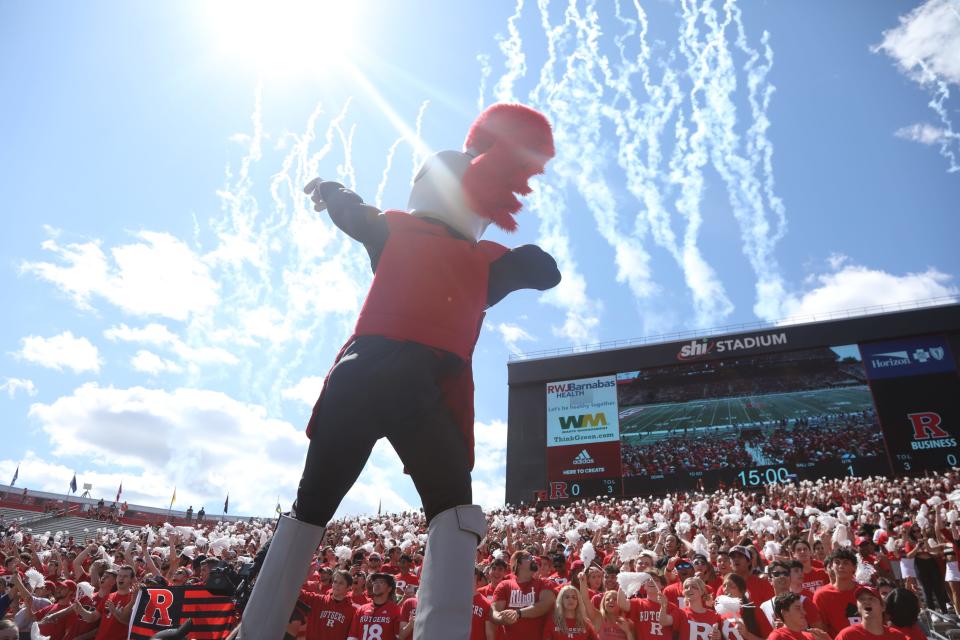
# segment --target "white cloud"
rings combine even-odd
[[[923,272],[898,275],[849,263],[838,256],[833,256],[831,262],[836,265],[833,272],[811,276],[807,281],[814,286],[803,294],[792,297],[784,306],[789,318],[799,320],[813,316],[836,312],[938,298],[958,296],[960,289],[952,283],[953,277],[931,267]]]
[[[884,52],[894,60],[902,72],[932,93],[928,105],[938,118],[941,126],[917,125],[901,128],[895,135],[925,144],[938,146],[940,155],[948,161],[948,173],[960,172],[960,134],[954,130],[948,100],[950,96],[949,84],[960,85],[960,13],[960,4],[955,0],[929,0],[901,18],[897,27],[884,32],[882,43],[871,48],[873,52]]]
[[[62,245],[58,243],[55,230],[47,230],[53,236],[40,245],[57,258],[56,262],[24,262],[21,267],[22,272],[32,273],[52,283],[70,296],[79,307],[89,310],[93,296],[99,296],[128,313],[145,316],[155,315],[184,321],[192,314],[210,309],[219,303],[218,284],[211,278],[208,268],[186,244],[169,234],[145,231],[135,234],[142,242],[118,246],[110,250],[112,260],[105,254],[98,241]]]
[[[33,382],[28,379],[10,378],[6,378],[4,382],[0,386],[0,392],[7,392],[10,398],[14,398],[18,391],[24,391],[27,395],[32,397],[37,395],[37,391]]]
[[[131,364],[135,370],[154,375],[167,372],[172,373],[181,373],[184,369],[176,363],[162,358],[152,352],[145,350],[138,350],[136,354],[131,359]]]
[[[505,476],[507,433],[507,424],[497,419],[489,423],[476,422],[474,430],[475,446],[475,463],[473,473],[473,494],[474,502],[486,508],[503,506],[505,494]]]
[[[883,41],[872,50],[882,51],[892,57],[904,72],[923,82],[932,74],[955,84],[960,84],[960,5],[954,0],[929,0],[901,18],[898,27],[883,32]]]
[[[25,360],[49,368],[61,371],[65,368],[71,368],[75,373],[90,372],[98,373],[102,362],[97,347],[84,337],[77,338],[69,330],[49,338],[38,336],[29,336],[22,339],[23,348],[15,355]]]
[[[942,144],[947,141],[949,134],[948,130],[936,127],[926,123],[916,123],[907,127],[903,127],[895,132],[895,136],[900,138],[930,146]]]
[[[123,389],[87,384],[49,404],[34,403],[29,413],[49,438],[52,455],[58,458],[82,459],[91,472],[125,477],[124,488],[136,486],[146,502],[156,507],[168,503],[173,486],[177,486],[178,504],[216,505],[229,491],[239,513],[271,514],[278,494],[287,505],[292,499],[299,479],[308,442],[301,430],[282,420],[270,418],[262,406],[240,402],[225,394],[206,390],[181,388],[170,391],[137,387]]]
[[[309,406],[313,406],[319,396],[323,386],[324,377],[318,376],[307,376],[299,380],[294,386],[281,390],[281,396],[285,399],[297,401]]]
[[[518,325],[510,323],[501,323],[496,326],[496,330],[501,336],[505,344],[512,354],[517,354],[522,353],[518,346],[518,342],[523,341],[536,341],[535,337],[531,335]]]
[[[168,348],[184,361],[191,364],[236,364],[239,360],[234,354],[220,347],[203,346],[197,347],[189,346],[177,335],[164,325],[156,323],[151,323],[141,328],[134,328],[122,323],[120,325],[111,327],[104,331],[104,336],[111,341],[133,342]]]

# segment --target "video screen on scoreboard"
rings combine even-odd
[[[679,490],[727,486],[758,487],[766,484],[823,477],[913,474],[960,467],[960,375],[945,336],[918,337],[707,360],[692,348],[679,354],[680,363],[616,374],[547,384],[547,473],[551,500],[597,495],[647,495]]]
[[[714,361],[693,362],[617,375],[618,407],[624,492],[627,496],[647,492],[666,482],[678,489],[722,484],[748,486],[828,475],[868,475],[888,470],[883,438],[857,345],[846,345]]]

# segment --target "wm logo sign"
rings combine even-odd
[[[560,426],[562,430],[589,428],[597,428],[603,426],[607,426],[607,421],[604,412],[593,414],[585,414],[573,416],[565,416],[559,417]]]

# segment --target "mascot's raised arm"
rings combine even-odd
[[[465,640],[469,637],[476,546],[486,533],[482,509],[472,503],[471,472],[473,465],[473,388],[471,359],[486,309],[517,289],[546,290],[557,285],[561,278],[554,259],[534,244],[512,249],[480,238],[490,223],[512,232],[521,204],[516,195],[530,194],[529,179],[542,171],[555,152],[550,124],[541,113],[519,104],[496,104],[484,111],[471,127],[462,151],[442,151],[428,158],[414,180],[407,211],[380,211],[338,183],[315,180],[305,186],[319,212],[326,209],[338,228],[365,246],[375,275],[353,333],[331,368],[306,430],[311,441],[293,512],[281,518],[243,617],[240,636],[246,640],[279,640],[284,632],[314,554],[340,501],[358,478],[378,438],[388,437],[419,492],[428,524],[428,540],[421,576],[414,636],[420,640]]]

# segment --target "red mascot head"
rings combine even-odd
[[[491,222],[508,232],[517,228],[514,216],[523,207],[517,196],[532,193],[528,181],[532,176],[543,173],[545,165],[555,154],[550,124],[542,114],[531,108],[517,104],[495,104],[485,110],[472,125],[464,144],[465,152],[443,151],[429,157],[419,171],[411,191],[408,207],[414,215],[435,218],[446,223],[472,240],[478,240]]]

